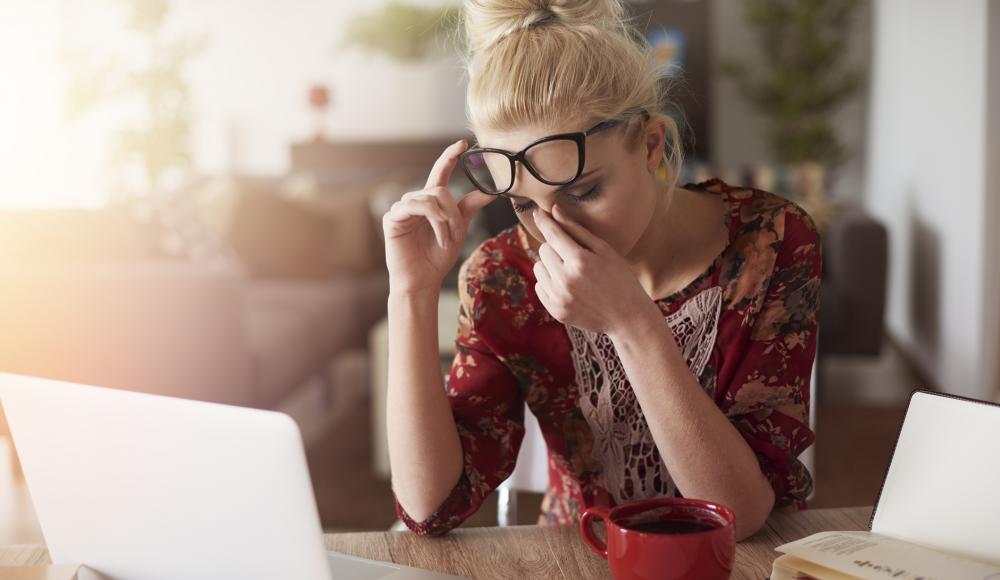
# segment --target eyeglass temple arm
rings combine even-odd
[[[583,132],[587,136],[609,127],[616,125],[624,121],[621,117],[604,121]],[[634,109],[627,110],[622,114],[628,114],[634,112],[641,112],[646,119],[650,118],[650,113],[644,108]]]

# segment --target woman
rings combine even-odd
[[[586,506],[668,495],[703,498],[731,506],[736,514],[738,540],[756,532],[774,508],[803,508],[813,480],[796,457],[814,441],[807,422],[809,379],[815,353],[821,253],[814,222],[798,205],[768,192],[730,186],[717,179],[680,186],[681,149],[675,124],[657,109],[665,96],[647,47],[626,22],[620,0],[466,0],[465,25],[469,48],[468,116],[479,145],[470,149],[463,139],[446,149],[432,168],[425,189],[405,194],[383,217],[391,293],[389,303],[388,439],[397,514],[415,533],[439,535],[462,523],[512,471],[523,435],[524,403],[538,419],[548,447],[550,482],[539,523],[573,523]],[[437,304],[443,278],[456,262],[472,216],[500,196],[510,200],[520,223],[481,244],[460,268],[457,353],[447,377],[441,377],[437,346]],[[455,201],[445,186],[459,164],[479,188]]]

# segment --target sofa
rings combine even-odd
[[[887,297],[889,242],[886,226],[869,214],[858,203],[846,203],[841,205],[822,235],[824,268],[822,273],[818,352],[819,359],[831,355],[876,356],[881,353]]]
[[[272,187],[248,180],[226,186],[229,202],[218,232],[226,250],[206,260],[167,255],[158,248],[163,231],[157,224],[140,222],[129,208],[0,211],[0,372],[9,372],[257,408],[315,412],[318,404],[330,404],[336,397],[337,360],[366,349],[368,329],[384,315],[389,287],[375,222],[359,200],[288,200]],[[342,211],[346,203],[355,209],[354,213]]]

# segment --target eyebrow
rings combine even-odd
[[[556,188],[555,192],[561,192],[569,188],[577,186],[585,178],[590,176],[599,171],[600,168],[595,168],[583,173],[575,180],[571,183],[559,186]],[[523,196],[520,196],[507,193],[506,196],[513,199],[524,200],[530,201],[530,199]]]

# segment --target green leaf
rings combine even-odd
[[[337,48],[357,46],[373,52],[385,54],[400,61],[420,61],[441,52],[445,52],[450,39],[454,37],[460,23],[461,7],[449,5],[427,8],[392,0],[375,12],[355,14],[351,17],[344,36]]]
[[[744,98],[765,117],[768,128],[767,140],[774,155],[779,161],[818,161],[830,164],[840,163],[847,156],[831,123],[832,114],[858,91],[863,83],[864,71],[848,68],[845,63],[852,25],[860,0],[743,0],[744,20],[755,32],[763,57],[763,65],[759,71],[751,71],[745,63],[729,58],[722,59],[719,72],[737,83]]]

